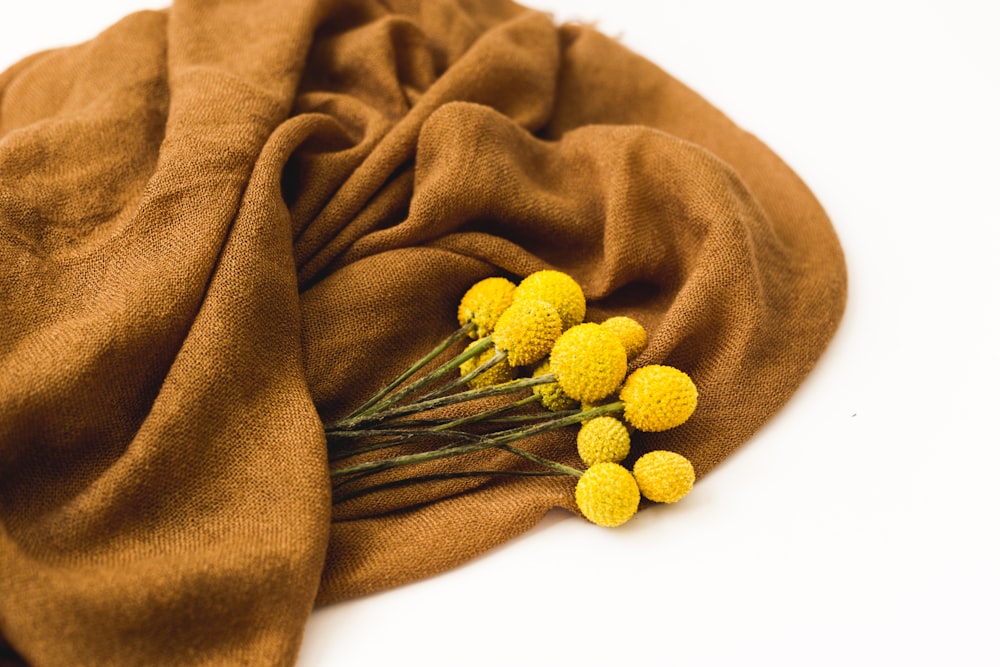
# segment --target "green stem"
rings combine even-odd
[[[499,385],[494,385],[431,399],[381,411],[376,414],[339,421],[332,430],[352,430],[360,426],[368,426],[417,413],[468,401],[511,393],[540,384],[550,383],[555,379],[551,373],[533,378],[526,378]]]
[[[380,428],[376,429],[357,429],[342,431],[326,431],[327,439],[364,438],[390,436],[398,436],[399,442],[422,436],[433,435],[437,437],[453,437],[461,439],[481,439],[481,437],[467,432],[443,428],[425,429],[387,428]]]
[[[488,418],[484,419],[485,422],[495,424],[524,422],[549,420],[566,416],[577,413],[579,410],[563,410],[565,411],[535,413],[502,417]],[[541,401],[541,396],[536,394],[532,395]]]
[[[418,437],[454,438],[471,441],[477,441],[482,440],[482,436],[464,432],[447,430],[433,431],[424,429],[415,431],[401,430],[397,431],[397,437],[332,453],[328,458],[328,462],[333,462],[350,458],[359,455],[406,444]],[[381,435],[387,432],[392,433],[393,429],[380,429],[375,432]]]
[[[432,399],[449,393],[467,384],[507,358],[507,352],[498,350],[488,361],[478,366],[473,370],[461,376],[457,379],[441,388],[431,391],[420,398],[421,401]]]
[[[523,429],[511,429],[493,437],[485,438],[477,442],[432,451],[400,456],[378,461],[372,461],[330,471],[331,478],[372,470],[378,471],[471,453],[506,444],[602,415],[621,411],[624,407],[623,403],[615,402]]]
[[[503,449],[535,463],[550,468],[559,473],[579,477],[583,475],[583,471],[577,469],[533,454],[525,450],[509,445],[500,445],[499,448]]]
[[[454,428],[478,421],[488,416],[504,412],[540,400],[540,396],[534,394],[523,399],[485,412],[454,420],[408,420],[402,423],[410,425],[411,421],[418,426],[430,426],[430,428],[400,429],[388,428],[375,428],[367,430],[337,431],[327,431],[328,440],[340,437],[376,437],[395,434],[397,437],[363,446],[340,451],[329,457],[329,462],[343,460],[357,455],[401,445],[417,436],[451,437],[456,436],[463,439],[474,440],[481,439],[483,436],[453,430]],[[429,424],[424,422],[434,422]]]
[[[533,393],[529,396],[518,400],[512,403],[503,405],[496,408],[462,418],[451,420],[432,427],[428,430],[435,431],[442,429],[453,429],[460,426],[481,421],[489,421],[489,418],[494,416],[541,400],[541,396],[537,394]],[[524,417],[533,417],[534,415],[527,415]],[[516,419],[516,416],[509,418]]]
[[[349,419],[364,414],[373,406],[381,400],[389,393],[459,340],[467,336],[474,326],[471,322],[464,325],[451,334],[447,338],[424,357],[419,360],[382,389],[353,411],[345,418]]]
[[[493,417],[521,406],[541,401],[541,396],[534,393],[527,397],[480,413],[473,414],[460,419],[444,418],[411,419],[399,420],[385,424],[376,423],[369,426],[370,433],[381,433],[382,429],[393,428],[404,425],[413,429],[450,428],[460,425],[481,421],[489,423],[514,423],[522,421],[538,421],[568,414],[574,411],[532,413],[502,417]],[[336,431],[340,433],[353,433],[353,431],[345,432]],[[335,432],[327,429],[327,433]]]
[[[394,405],[426,386],[438,380],[445,375],[453,371],[468,359],[480,354],[492,344],[491,336],[486,336],[449,361],[439,367],[432,372],[379,402],[369,409],[362,415],[346,418],[333,425],[341,430],[347,430],[366,419],[377,419]]]

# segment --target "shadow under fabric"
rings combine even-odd
[[[503,0],[221,0],[177,0],[169,10],[131,15],[87,44],[33,55],[0,75],[0,663],[40,665],[293,664],[311,607],[367,593],[444,571],[531,527],[554,505],[573,509],[573,478],[462,479],[400,489],[332,508],[322,421],[348,412],[455,328],[456,303],[471,283],[491,275],[518,277],[546,267],[569,272],[586,290],[590,321],[627,313],[648,328],[650,344],[634,365],[665,362],[689,373],[701,389],[698,411],[680,429],[637,437],[636,450],[671,449],[689,457],[701,477],[762,425],[790,396],[833,336],[847,294],[844,261],[834,230],[808,189],[778,157],[686,87],[614,41],[584,26],[555,26],[549,17]],[[528,443],[540,454],[574,463],[573,432],[568,428]],[[519,465],[501,451],[445,464],[469,468]]]

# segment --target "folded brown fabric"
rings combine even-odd
[[[29,665],[292,664],[311,607],[423,577],[458,564],[532,526],[553,505],[573,509],[572,478],[476,479],[415,486],[338,505],[333,514],[322,420],[344,415],[454,329],[458,298],[477,279],[557,267],[580,281],[590,304],[589,320],[627,313],[647,327],[651,342],[635,364],[666,363],[689,372],[700,388],[700,405],[687,425],[635,439],[639,450],[670,449],[689,457],[701,477],[744,441],[786,401],[828,343],[843,310],[846,280],[839,243],[824,212],[795,174],[764,145],[658,68],[587,26],[555,26],[549,17],[504,0],[177,0],[169,10],[131,15],[87,44],[31,56],[0,77],[0,661]],[[553,458],[573,461],[572,432],[538,438],[531,447]],[[492,467],[517,465],[501,451],[478,456]]]

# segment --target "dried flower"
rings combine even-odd
[[[537,362],[548,354],[561,330],[561,321],[555,308],[547,302],[530,299],[522,299],[512,303],[497,321],[493,336],[493,341],[497,348],[506,352],[511,366],[520,366]]]
[[[501,277],[490,277],[475,283],[464,295],[458,308],[458,320],[461,326],[471,323],[475,326],[469,335],[474,338],[480,338],[484,337],[492,332],[501,314],[509,307],[513,300],[515,285],[510,281]]]
[[[550,357],[551,370],[565,393],[574,399],[586,402],[594,402],[605,398],[617,390],[625,376],[627,369],[627,358],[624,347],[611,332],[594,323],[585,323],[573,327],[564,332],[553,345]]]
[[[506,358],[501,360],[479,375],[469,380],[467,384],[471,388],[478,388],[500,384],[514,380],[514,372]],[[488,348],[483,352],[468,359],[459,366],[460,375],[465,375],[472,372],[480,366],[492,360],[497,352],[495,348]],[[472,342],[466,349],[472,348],[477,342]]]
[[[615,527],[628,521],[637,511],[640,499],[640,491],[634,478],[628,470],[616,463],[604,462],[590,467],[578,480],[575,491],[575,497],[578,508],[587,519],[596,524],[607,527]]]
[[[558,311],[562,324],[562,329],[565,330],[582,322],[584,318],[586,309],[586,300],[581,287],[573,278],[566,274],[555,270],[543,270],[531,274],[523,279],[514,292],[514,300],[529,299],[536,299],[544,301],[552,305]]]
[[[620,393],[620,398],[624,405],[624,416],[627,421],[641,431],[653,432],[666,430],[678,426],[686,421],[694,411],[697,403],[698,392],[695,385],[689,376],[676,368],[658,365],[649,365],[636,370],[627,379]]]
[[[540,401],[545,408],[554,412],[571,409],[577,406],[577,402],[565,394],[565,393],[557,382],[552,382],[544,384],[536,385],[532,387],[533,393],[541,397]],[[534,369],[532,377],[538,377],[550,373],[550,361],[546,359]]]
[[[600,326],[612,332],[619,340],[625,349],[629,361],[635,359],[647,345],[647,333],[643,326],[632,318],[624,316],[616,316],[603,321]]]
[[[656,451],[639,458],[631,472],[619,464],[629,456],[631,430],[659,431],[681,425],[695,409],[699,392],[689,377],[674,367],[656,366],[641,367],[626,379],[628,363],[646,347],[646,332],[639,323],[628,317],[612,317],[601,324],[581,323],[587,306],[581,289],[568,275],[555,271],[541,271],[526,277],[518,287],[501,277],[479,281],[464,295],[457,314],[462,326],[351,413],[324,427],[329,442],[344,445],[331,450],[331,461],[344,461],[330,470],[337,502],[410,484],[492,475],[523,476],[570,475],[578,478],[574,495],[580,512],[591,522],[611,528],[623,524],[636,513],[642,496],[661,502],[676,502],[691,490],[696,477],[691,463],[676,453]],[[498,448],[545,469],[462,469],[401,478],[359,487],[354,482],[402,468]],[[588,468],[585,472],[559,461],[548,459],[512,443],[580,423],[576,450]],[[533,394],[480,412],[454,418],[429,415],[442,408],[530,389]],[[480,338],[430,372],[405,384],[422,368],[468,335]],[[504,413],[537,402],[557,414]],[[518,379],[517,366],[534,364],[532,377]],[[374,451],[396,449],[383,459],[373,455]],[[445,377],[458,369],[462,376],[447,383]],[[426,412],[429,418],[409,419]]]
[[[642,495],[651,501],[666,503],[676,502],[685,496],[693,487],[695,480],[695,472],[691,462],[681,455],[673,452],[658,450],[647,453],[639,458],[634,465],[634,476]]]
[[[581,427],[577,436],[577,447],[580,457],[588,467],[603,462],[609,462],[618,463],[627,457],[630,449],[630,437],[627,429],[621,421],[611,416],[599,416],[586,421]]]

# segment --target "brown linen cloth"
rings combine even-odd
[[[680,450],[703,476],[779,408],[807,373],[836,329],[847,293],[842,253],[825,213],[796,175],[760,142],[658,68],[586,26],[554,26],[549,17],[503,0],[178,0],[169,10],[131,15],[87,44],[31,56],[0,76],[0,660],[31,665],[292,664],[311,607],[423,577],[458,564],[530,527],[552,506],[572,507],[572,478],[475,480],[422,486],[345,502],[333,515],[322,420],[344,414],[455,328],[456,305],[465,288],[483,277],[558,268],[579,279],[590,301],[590,320],[628,313],[648,327],[651,343],[637,363],[671,363],[692,374],[702,395],[691,422],[666,434],[638,436],[636,447]],[[528,445],[578,466],[568,430]],[[455,467],[520,465],[501,452],[446,464]]]

